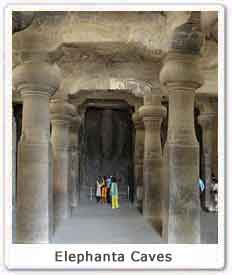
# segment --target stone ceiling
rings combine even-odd
[[[186,21],[190,12],[69,12],[41,12],[36,13],[34,20],[31,26],[13,36],[13,67],[24,61],[31,53],[40,55],[48,61],[57,63],[61,68],[63,75],[63,80],[60,89],[66,93],[74,93],[79,89],[115,89],[118,85],[124,89],[128,88],[127,82],[139,81],[137,86],[143,86],[146,81],[148,87],[156,85],[159,80],[159,71],[162,64],[162,60],[166,53],[169,46],[170,37],[174,28]],[[205,40],[204,46],[202,50],[201,67],[204,73],[206,81],[202,92],[207,91],[210,89],[212,93],[217,93],[217,43],[212,40]],[[137,93],[143,95],[144,91],[139,91],[137,88]]]
[[[180,24],[185,20],[188,15],[184,12],[181,13],[176,20],[173,20],[173,16],[165,16],[160,13],[154,12],[145,13],[137,12],[54,12],[37,12],[32,25],[25,31],[15,35],[14,40],[13,47],[18,49],[32,46],[30,45],[34,40],[28,40],[29,37],[36,37],[37,48],[41,47],[45,47],[49,50],[53,50],[63,43],[82,42],[98,42],[122,42],[126,43],[131,42],[139,43],[143,48],[146,47],[151,50],[163,49],[167,48],[168,34],[179,22]],[[39,35],[41,39],[38,39]]]

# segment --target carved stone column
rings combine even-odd
[[[144,128],[144,124],[142,119],[138,111],[133,114],[133,119],[135,130],[135,138],[134,159],[134,165],[135,185],[135,204],[138,209],[142,211],[143,191],[143,171],[144,151],[144,134],[145,136]]]
[[[143,180],[144,187],[143,190],[143,214],[148,220],[156,229],[162,235],[162,191],[163,169],[163,162],[161,144],[160,130],[162,119],[165,115],[166,111],[161,104],[161,95],[148,95],[144,97],[144,105],[140,107],[139,112],[143,120],[145,128],[144,155]]]
[[[169,243],[200,243],[200,208],[199,191],[197,183],[199,175],[199,147],[195,136],[194,119],[194,110],[195,90],[202,85],[202,77],[198,65],[198,60],[201,43],[201,35],[198,31],[199,16],[199,12],[192,12],[189,21],[176,29],[171,42],[171,47],[165,59],[163,67],[161,71],[160,78],[162,83],[167,89],[169,93],[169,116],[167,146],[169,193],[169,213],[167,234]]]
[[[69,148],[70,144],[69,129],[73,114],[75,116],[75,110],[74,106],[70,104],[66,98],[59,95],[51,100],[50,107],[51,112],[52,132],[51,140],[52,144],[53,162],[53,183],[54,205],[54,217],[55,225],[57,225],[64,219],[70,217],[71,214],[70,203],[71,186],[69,180],[70,180],[69,173]]]
[[[77,207],[79,203],[79,193],[80,189],[79,178],[79,135],[80,119],[78,115],[75,115],[72,119],[71,123],[70,132],[70,171],[71,191],[71,207]]]
[[[213,168],[212,166],[214,176],[218,179],[218,99],[216,98],[213,104],[214,111],[215,113],[213,127],[213,161]]]
[[[202,129],[202,138],[203,154],[202,159],[203,157],[203,173],[205,181],[205,188],[204,205],[205,209],[209,210],[212,208],[213,204],[211,192],[212,188],[213,161],[213,135],[216,129],[214,129],[215,121],[215,117],[217,117],[217,113],[215,107],[215,99],[206,94],[207,95],[202,94],[199,98],[200,116],[199,114],[198,121]]]
[[[48,102],[50,96],[54,94],[59,85],[60,79],[60,72],[57,66],[43,62],[30,60],[32,61],[16,67],[13,72],[13,80],[15,88],[20,92],[23,102],[22,129],[22,133],[18,150],[19,157],[18,164],[17,203],[17,224],[16,241],[19,243],[48,243],[52,230],[52,209],[50,206],[52,199],[50,168],[51,157],[50,136],[50,115]]]
[[[13,113],[12,115],[12,238],[13,242],[15,242],[16,234],[16,198],[17,200],[16,193],[16,148],[17,144],[16,139],[17,141],[16,128],[16,123],[15,118]]]

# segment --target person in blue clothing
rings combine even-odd
[[[205,185],[202,179],[200,177],[198,180],[198,184],[201,194],[205,189]]]
[[[199,177],[198,181],[197,182],[198,188],[199,186],[200,196],[200,203],[202,208],[205,209],[204,201],[204,197],[205,185],[203,180]]]
[[[116,181],[116,178],[114,177],[112,177],[111,182],[111,186],[110,190],[111,194],[112,208],[112,209],[116,209],[119,208],[119,204],[118,197],[119,197],[118,190],[118,185]]]

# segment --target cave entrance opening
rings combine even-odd
[[[132,117],[133,108],[124,101],[118,100],[99,100],[88,102],[85,107],[85,111],[84,122],[80,130],[80,175],[80,188],[79,192],[80,196],[80,203],[87,201],[96,201],[96,181],[98,176],[114,176],[117,180],[119,192],[119,202],[133,202],[134,198],[134,176],[133,172],[134,168],[133,159],[134,137],[134,131]]]

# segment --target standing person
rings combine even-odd
[[[114,177],[112,177],[111,186],[110,192],[111,192],[112,208],[112,209],[116,209],[119,208],[118,195],[119,197],[118,190],[118,185],[116,181],[116,178]]]
[[[204,208],[205,208],[204,203],[204,195],[205,185],[203,180],[199,177],[198,182],[197,182],[200,192],[200,199],[201,207]]]
[[[198,180],[198,185],[200,189],[200,192],[203,192],[205,188],[205,185],[202,179],[200,177]]]
[[[97,203],[100,201],[101,197],[101,189],[102,185],[100,176],[98,176],[96,183],[96,199]]]
[[[106,177],[107,193],[107,203],[111,203],[110,189],[111,187],[111,176],[107,176],[109,177]]]
[[[212,176],[211,193],[212,199],[212,203],[208,210],[211,212],[217,212],[218,210],[218,182],[215,176],[213,174]]]
[[[218,182],[215,182],[212,188],[213,202],[213,211],[216,212],[218,211]]]
[[[103,176],[102,181],[103,181],[101,191],[101,196],[102,202],[104,205],[107,201],[107,187],[106,183],[104,179],[104,178]]]

